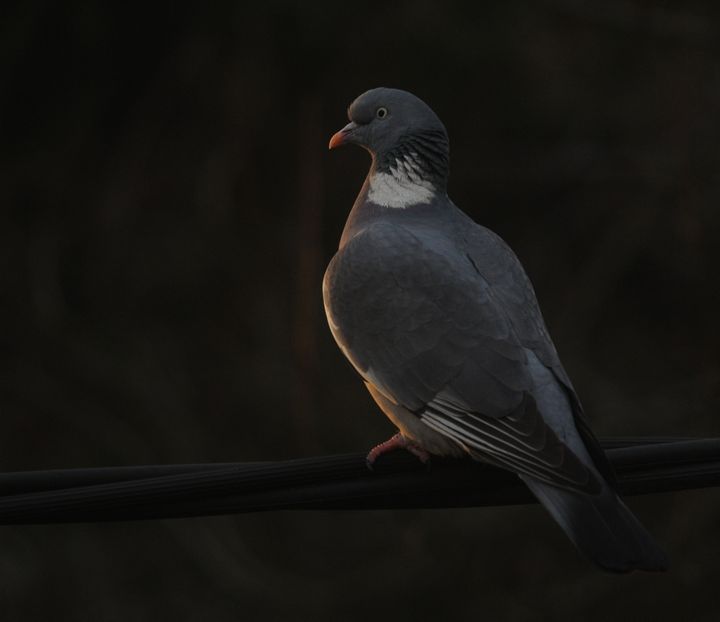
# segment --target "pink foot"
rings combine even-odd
[[[401,448],[408,451],[417,457],[423,464],[427,464],[430,459],[430,454],[426,451],[407,439],[398,432],[388,440],[372,448],[368,454],[366,459],[368,466],[372,469],[374,463],[381,455]]]

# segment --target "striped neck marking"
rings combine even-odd
[[[383,207],[404,209],[416,205],[430,203],[436,194],[436,188],[432,183],[422,178],[423,171],[414,152],[395,160],[394,165],[389,166],[389,172],[374,171],[370,176],[368,197],[369,201]]]

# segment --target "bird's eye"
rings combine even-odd
[[[377,109],[376,114],[377,118],[381,119],[386,117],[388,113],[387,109],[385,107],[381,107]]]

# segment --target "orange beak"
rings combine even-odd
[[[357,126],[357,123],[351,122],[333,135],[330,140],[329,145],[330,150],[334,148],[338,147],[348,142],[348,137]]]

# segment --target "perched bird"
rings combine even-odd
[[[349,123],[330,138],[330,149],[349,143],[364,147],[372,156],[372,165],[347,220],[338,249],[324,275],[323,292],[326,315],[335,341],[365,382],[371,396],[400,432],[368,454],[370,464],[384,452],[401,446],[426,461],[429,455],[470,456],[516,473],[584,554],[604,569],[617,572],[665,569],[666,557],[615,492],[612,469],[583,416],[581,405],[548,334],[531,284],[515,254],[499,236],[471,220],[448,198],[449,142],[445,127],[430,107],[409,92],[379,87],[360,95],[348,108]]]

